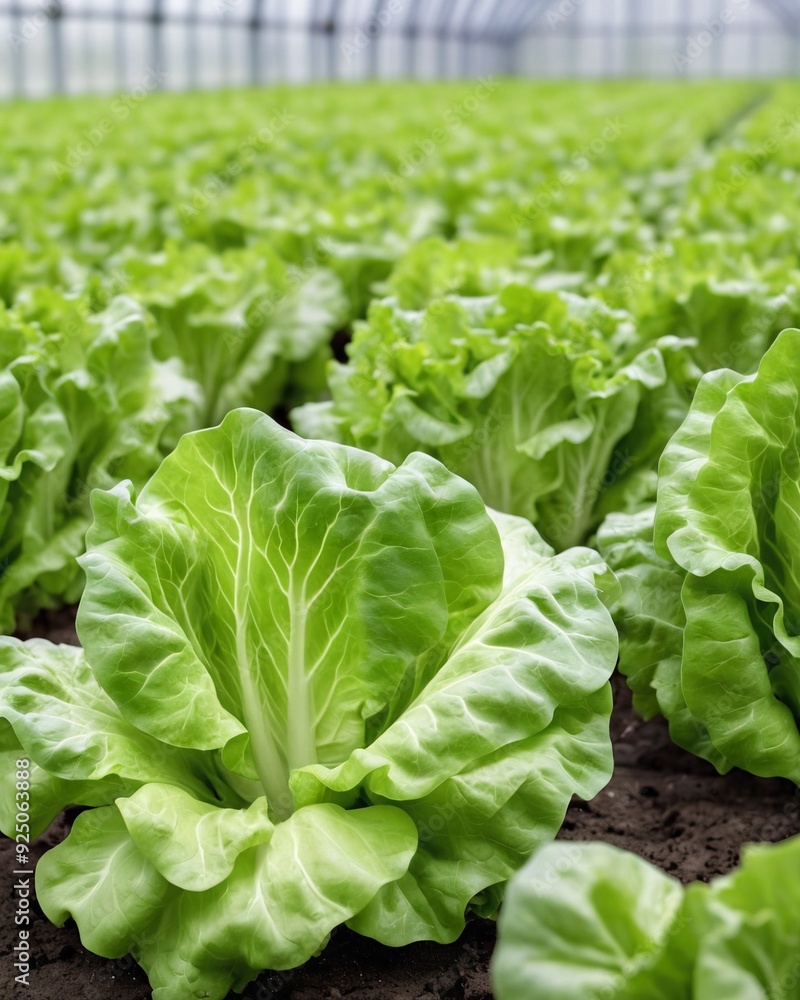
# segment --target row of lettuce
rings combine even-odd
[[[684,417],[701,373],[723,367],[749,374],[780,330],[800,324],[793,189],[800,131],[800,107],[793,87],[691,87],[691,100],[676,125],[669,87],[541,87],[532,115],[530,92],[511,81],[488,80],[474,86],[432,86],[421,102],[402,87],[275,91],[266,107],[261,94],[154,96],[136,106],[98,100],[11,110],[2,142],[15,166],[4,179],[0,235],[0,370],[2,374],[0,630],[44,607],[77,599],[81,578],[74,566],[88,518],[88,492],[127,477],[141,486],[184,431],[212,425],[238,404],[274,412],[330,397],[330,402],[296,411],[295,427],[364,447],[394,460],[418,446],[477,484],[488,504],[532,519],[556,549],[586,540],[610,510],[629,510],[653,489],[657,457]],[[518,399],[537,400],[540,358],[548,358],[562,391],[520,410]],[[349,363],[327,369],[333,335],[354,329]],[[116,444],[102,440],[99,428],[115,427]]]
[[[179,295],[189,253],[192,273],[213,276],[220,269],[247,286],[256,267],[247,251],[268,248],[296,268],[324,260],[336,273],[346,294],[349,318],[363,318],[377,282],[388,280],[400,260],[426,240],[446,240],[454,261],[441,248],[412,255],[397,293],[404,307],[420,308],[442,292],[491,290],[515,275],[591,294],[636,313],[645,328],[669,333],[701,332],[709,355],[730,351],[727,323],[745,324],[748,310],[762,314],[764,301],[784,295],[796,285],[794,173],[800,139],[800,107],[794,87],[692,86],[678,121],[669,87],[543,88],[533,101],[523,85],[496,80],[478,95],[467,86],[433,87],[422,95],[397,88],[273,92],[268,103],[257,93],[153,96],[121,122],[101,100],[56,107],[47,103],[8,114],[3,145],[14,168],[3,177],[0,223],[0,297],[9,305],[31,284],[43,284],[104,303],[120,291],[138,297],[169,277],[163,295]],[[106,116],[112,126],[98,137],[95,126]]]
[[[410,290],[419,271],[435,280],[437,262],[452,275],[474,266],[473,247],[435,240],[414,249],[400,263],[365,319],[356,322],[345,362],[332,359],[332,339],[347,323],[348,307],[343,287],[332,268],[287,265],[265,247],[226,252],[164,250],[157,265],[137,263],[137,284],[96,311],[87,297],[33,286],[0,314],[0,499],[4,529],[0,547],[0,629],[12,632],[16,618],[78,599],[81,578],[75,564],[89,520],[89,491],[129,478],[140,487],[184,432],[213,425],[237,405],[287,414],[298,433],[361,447],[396,463],[413,450],[425,450],[477,486],[489,506],[530,519],[557,550],[586,542],[611,511],[631,512],[655,494],[656,468],[663,449],[686,416],[701,374],[714,366],[715,349],[676,318],[679,334],[650,330],[640,316],[591,296],[538,287],[534,275],[504,275],[481,286],[477,277],[457,292]],[[800,321],[787,291],[780,303],[747,296],[742,341],[729,340],[729,357],[738,371],[749,372],[787,320]],[[415,308],[403,303],[416,297],[429,303]]]
[[[29,109],[53,125],[46,134],[13,117],[5,141],[21,168],[7,180],[0,254],[0,631],[80,597],[79,648],[0,637],[0,828],[13,837],[22,807],[34,837],[69,803],[91,807],[37,867],[37,897],[51,920],[76,919],[86,946],[109,959],[132,953],[147,971],[158,1000],[221,999],[267,968],[294,968],[318,952],[341,923],[389,945],[456,939],[468,913],[496,916],[507,880],[534,854],[510,897],[496,973],[498,998],[568,997],[566,967],[582,969],[582,997],[775,997],[800,946],[789,893],[775,892],[774,871],[795,865],[796,845],[765,849],[727,882],[686,891],[635,859],[614,858],[615,889],[603,849],[540,848],[556,835],[572,794],[591,799],[612,776],[609,678],[618,660],[643,716],[665,715],[675,741],[725,771],[734,766],[800,783],[800,533],[800,332],[800,322],[791,196],[798,155],[793,88],[696,90],[678,131],[663,88],[543,88],[533,125],[529,89],[489,80],[482,89],[430,87],[426,108],[401,90],[288,91],[258,131],[263,95],[203,95],[203,116],[187,114],[192,97],[155,99],[92,144],[93,103]],[[455,121],[431,153],[424,140],[439,118]]]

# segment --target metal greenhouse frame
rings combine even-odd
[[[123,89],[140,84],[143,72],[164,70],[170,88],[382,77],[468,77],[487,73],[531,75],[680,75],[682,49],[714,32],[703,26],[722,24],[725,30],[688,67],[689,74],[794,74],[800,62],[800,0],[562,0],[73,0],[7,0],[0,5],[0,34],[5,34],[6,60],[0,60],[0,94],[21,95]]]

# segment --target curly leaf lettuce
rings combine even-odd
[[[567,293],[544,292],[509,284],[497,296],[440,299],[421,312],[402,310],[390,300],[372,305],[367,322],[357,326],[347,364],[331,363],[328,373],[332,401],[301,406],[291,413],[295,429],[308,437],[323,437],[366,448],[396,462],[417,449],[428,452],[475,485],[490,507],[531,519],[547,542],[559,550],[585,541],[610,509],[631,509],[654,489],[655,467],[661,450],[686,413],[689,393],[699,375],[688,352],[688,343],[670,337],[642,346],[627,315]]]
[[[220,254],[201,244],[182,246],[170,242],[162,252],[148,257],[133,254],[122,268],[126,291],[147,306],[158,326],[153,348],[159,359],[181,358],[188,374],[201,386],[203,398],[201,426],[211,426],[236,406],[254,406],[267,412],[290,396],[292,402],[318,397],[324,387],[324,366],[330,355],[330,338],[346,319],[348,309],[341,283],[331,270],[319,265],[320,253],[299,267],[287,265],[267,245],[227,250]]]
[[[196,426],[199,401],[198,387],[184,376],[177,362],[157,362],[151,351],[152,330],[140,308],[131,299],[119,298],[104,312],[89,318],[78,304],[55,293],[41,292],[22,305],[1,315],[0,352],[0,632],[12,631],[17,616],[78,599],[83,577],[74,559],[83,551],[83,539],[90,522],[89,493],[94,487],[107,488],[124,477],[143,484],[187,427]]]
[[[626,250],[613,252],[604,264],[602,273],[589,290],[615,308],[624,308],[636,317],[637,327],[648,340],[671,334],[695,340],[693,355],[703,372],[728,367],[745,375],[755,372],[762,356],[783,329],[797,325],[799,315],[796,272],[794,266],[766,252],[763,264],[755,265],[752,257],[742,251],[741,233],[705,232],[700,236],[672,233],[668,241],[647,253]]]
[[[737,766],[763,776],[783,776],[800,783],[800,533],[800,330],[786,330],[766,353],[756,374],[745,377],[724,369],[704,376],[686,420],[668,445],[660,464],[656,512],[610,518],[598,534],[600,548],[620,580],[623,596],[616,612],[622,633],[621,665],[645,714],[664,713],[676,742],[713,762],[721,771]]]
[[[709,884],[695,883],[686,887],[635,855],[606,844],[553,844],[542,847],[512,881],[499,922],[499,941],[492,968],[496,1000],[528,1000],[534,982],[537,1000],[641,1000],[718,1000],[723,997],[763,1000],[795,995],[800,934],[796,916],[800,895],[800,837],[781,844],[746,847],[740,869]]]
[[[132,953],[148,972],[157,1000],[226,996],[264,969],[296,967],[321,949],[339,923],[395,946],[419,939],[451,941],[462,931],[467,910],[494,915],[506,881],[536,846],[556,835],[571,795],[593,797],[611,776],[609,677],[617,655],[616,631],[598,591],[614,584],[594,551],[576,549],[557,557],[528,523],[503,515],[490,516],[475,489],[423,453],[397,466],[347,446],[302,440],[255,411],[238,410],[213,430],[186,435],[138,496],[128,483],[94,495],[78,630],[85,650],[0,639],[0,746],[34,762],[39,829],[68,802],[96,806],[79,816],[67,840],[44,856],[37,869],[38,901],[57,924],[73,916],[88,947],[108,957]],[[119,912],[121,886],[136,886],[136,904]],[[9,788],[0,818],[10,821]]]

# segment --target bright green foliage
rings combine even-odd
[[[765,355],[756,374],[745,377],[725,369],[703,377],[688,416],[661,458],[657,508],[632,516],[612,515],[599,533],[600,548],[620,579],[623,595],[616,614],[622,634],[621,667],[633,687],[638,707],[648,716],[660,710],[669,719],[672,736],[679,744],[711,760],[721,771],[737,766],[761,775],[781,775],[800,783],[800,533],[800,330],[786,330]]]
[[[796,996],[798,977],[800,881],[796,878],[800,857],[800,837],[779,844],[746,847],[742,864],[733,874],[710,883],[694,883],[687,888],[637,856],[605,844],[559,843],[543,847],[512,881],[499,923],[499,942],[492,967],[496,1000],[574,1000],[710,1000],[737,998],[759,1000]]]
[[[154,330],[139,305],[121,296],[104,312],[89,317],[82,305],[42,288],[23,305],[0,312],[0,596],[0,631],[11,631],[16,616],[78,599],[83,577],[74,559],[83,550],[83,537],[90,522],[89,495],[92,488],[107,488],[126,477],[143,484],[184,430],[197,425],[199,387],[184,377],[178,360],[157,362],[150,348]]]
[[[292,413],[295,428],[306,436],[330,438],[363,447],[396,462],[415,450],[428,451],[476,486],[489,506],[530,519],[549,543],[560,549],[584,542],[608,510],[633,506],[653,489],[657,457],[685,415],[689,396],[699,373],[691,358],[691,344],[669,336],[642,346],[628,315],[569,293],[542,292],[513,283],[494,296],[440,299],[421,312],[401,309],[390,300],[372,306],[367,323],[357,325],[347,364],[332,363],[329,374],[332,402],[306,404]]]
[[[14,830],[14,762],[29,758],[32,832],[38,836],[67,804],[89,807],[37,867],[38,898],[54,922],[76,919],[85,945],[108,957],[133,953],[150,975],[157,1000],[221,999],[265,968],[291,968],[319,951],[339,924],[392,945],[456,939],[468,913],[496,916],[507,879],[558,830],[572,794],[591,798],[610,776],[609,685],[618,639],[603,601],[616,604],[622,664],[643,715],[665,714],[675,740],[726,770],[734,765],[800,780],[799,334],[800,312],[797,86],[760,84],[536,83],[489,78],[462,83],[262,90],[28,104],[4,108],[0,224],[0,629],[85,593],[78,622],[84,649],[0,638],[0,829]],[[688,889],[611,849],[558,847],[538,855],[511,898],[498,963],[498,992],[628,1000],[763,1000],[795,991],[797,886],[777,873],[797,868],[796,845],[752,855],[740,874],[710,889]],[[277,427],[290,407],[306,441]],[[583,542],[598,539],[619,580]]]
[[[605,263],[603,270],[591,287],[591,292],[615,308],[625,308],[635,316],[640,335],[650,340],[669,334],[696,340],[694,356],[704,371],[727,367],[749,375],[757,368],[760,358],[781,330],[800,323],[800,272],[781,261],[756,262],[749,256],[744,258],[738,244],[715,233],[702,240],[680,234],[645,255],[626,250],[613,253]]]
[[[609,676],[616,660],[618,639],[597,587],[613,597],[614,582],[594,551],[578,548],[557,556],[525,521],[489,514],[474,488],[425,454],[413,455],[398,467],[350,447],[300,439],[254,410],[236,410],[216,429],[186,435],[138,496],[128,482],[94,495],[78,630],[85,650],[0,639],[0,719],[3,753],[32,759],[36,833],[68,802],[98,806],[80,815],[67,839],[43,858],[37,869],[37,897],[57,924],[73,916],[88,947],[107,957],[132,953],[148,972],[158,1000],[225,997],[230,988],[240,989],[263,968],[291,968],[316,954],[339,923],[394,946],[420,939],[452,942],[463,929],[466,911],[495,915],[505,882],[535,847],[555,836],[572,794],[593,798],[611,775]],[[12,828],[11,786],[7,781],[0,798],[4,830]]]
[[[78,598],[81,575],[68,563],[83,550],[87,489],[130,477],[139,488],[182,429],[215,425],[232,407],[251,406],[282,418],[288,408],[326,397],[326,363],[360,320],[350,364],[351,386],[337,366],[329,378],[336,425],[302,421],[302,430],[358,443],[398,462],[413,448],[429,452],[475,483],[493,506],[531,518],[558,550],[587,540],[608,511],[630,511],[654,493],[656,460],[684,416],[700,372],[724,366],[749,374],[782,328],[800,324],[794,165],[800,130],[795,87],[743,83],[687,84],[674,115],[675,89],[666,83],[549,84],[488,78],[474,82],[151,95],[143,102],[106,98],[20,104],[5,109],[2,142],[5,163],[0,228],[0,375],[22,364],[11,342],[13,325],[49,322],[46,333],[60,343],[71,339],[70,310],[96,332],[113,323],[105,313],[120,295],[140,316],[156,369],[145,376],[139,356],[130,388],[160,381],[167,361],[182,385],[161,430],[153,424],[143,447],[125,417],[130,393],[119,384],[131,359],[119,355],[102,401],[87,382],[81,420],[89,429],[106,425],[122,435],[107,463],[73,427],[56,460],[36,444],[26,466],[48,498],[35,501],[12,485],[2,515],[14,529],[0,534],[0,630],[11,630],[18,616]],[[86,358],[58,350],[46,360],[51,382],[88,370]],[[567,320],[545,298],[557,292],[569,303]],[[523,285],[530,302],[509,306]],[[4,479],[15,459],[0,454]],[[423,367],[419,340],[432,341]],[[79,437],[81,456],[66,469]]]
[[[293,388],[301,399],[324,391],[324,365],[330,356],[329,339],[348,316],[340,281],[313,259],[303,268],[285,264],[267,245],[230,250],[217,254],[201,243],[183,247],[170,242],[162,252],[144,257],[131,252],[121,265],[116,283],[147,308],[155,322],[154,354],[160,359],[181,358],[188,374],[199,383],[203,395],[202,426],[215,424],[236,406],[255,406],[269,413]]]
[[[75,299],[40,287],[28,293],[11,309],[0,307],[0,633],[12,631],[17,617],[27,618],[40,609],[78,601],[84,578],[75,560],[82,552],[90,519],[89,494],[95,488],[105,489],[126,478],[141,487],[184,432],[211,424],[240,403],[271,409],[282,402],[318,396],[324,383],[324,365],[330,354],[329,341],[345,310],[340,283],[332,273],[315,265],[306,271],[285,265],[269,251],[231,251],[218,258],[199,245],[191,253],[170,250],[146,259],[131,259],[126,279]],[[99,301],[110,301],[106,310],[91,312]]]

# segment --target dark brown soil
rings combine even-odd
[[[19,626],[16,634],[18,638],[25,640],[33,638],[44,638],[56,644],[70,644],[79,645],[75,628],[76,608],[65,608],[63,609],[42,611],[33,622],[25,624]]]
[[[800,790],[787,782],[760,779],[738,772],[721,777],[707,764],[673,746],[661,720],[644,723],[634,715],[625,685],[615,678],[616,705],[612,725],[617,770],[609,786],[591,803],[572,802],[561,837],[571,840],[605,840],[638,853],[684,881],[709,878],[729,871],[737,863],[741,844],[755,841],[777,841],[800,832]],[[488,966],[494,942],[494,924],[473,920],[459,942],[446,947],[421,943],[404,949],[389,949],[344,930],[337,932],[323,955],[291,973],[265,973],[244,992],[250,1000],[491,1000]],[[146,1000],[150,995],[145,975],[130,959],[106,961],[84,950],[74,926],[56,930],[38,914],[32,929],[31,997],[43,1000]],[[16,933],[7,920],[0,931],[0,1000],[21,997],[22,990],[13,984],[10,951]],[[60,642],[76,641],[69,613],[44,615],[25,635],[42,635]],[[0,866],[9,912],[12,894],[12,844],[4,839],[0,843]],[[71,818],[67,813],[34,845],[34,859],[64,836]]]

